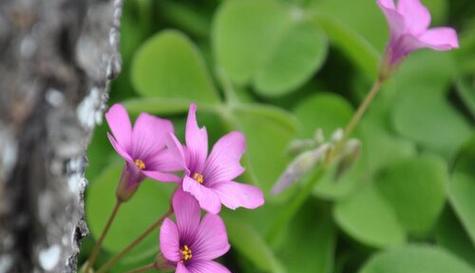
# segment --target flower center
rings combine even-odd
[[[180,250],[181,252],[183,261],[186,261],[184,262],[191,260],[192,256],[192,250],[186,245],[185,244],[181,250]]]
[[[145,169],[145,167],[146,167],[144,162],[140,159],[136,159],[135,161],[134,159],[134,162],[137,168],[141,170]]]
[[[195,172],[194,174],[193,172],[192,178],[199,183],[202,184],[204,183],[204,176],[201,174],[197,172]]]

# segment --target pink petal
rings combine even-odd
[[[222,219],[217,215],[208,213],[202,220],[196,235],[196,240],[190,247],[193,253],[193,259],[200,260],[212,260],[221,256],[225,254],[230,248],[229,244],[226,230],[225,225]]]
[[[132,164],[133,164],[133,160],[124,147],[121,146],[115,139],[112,135],[108,133],[107,135],[114,149],[123,159]]]
[[[142,159],[146,164],[148,159],[158,155],[160,151],[165,148],[166,138],[168,134],[174,131],[172,123],[168,120],[159,118],[146,113],[141,113],[135,123],[132,134],[132,156],[136,159]]]
[[[155,180],[162,182],[179,182],[180,180],[181,179],[177,176],[173,174],[157,171],[141,171],[144,175]]]
[[[244,170],[240,163],[240,160],[246,148],[245,139],[244,135],[241,133],[236,131],[228,134],[219,139],[213,148],[206,162],[206,166],[203,172],[207,185],[211,186],[215,182],[228,181],[232,180],[241,174]]]
[[[211,261],[199,260],[201,261],[195,261],[191,263],[188,267],[189,267],[189,272],[194,273],[231,273],[227,268],[217,262]]]
[[[129,150],[131,141],[132,129],[131,123],[127,112],[124,106],[120,104],[115,104],[105,113],[105,117],[114,137],[117,142],[121,146],[127,151]]]
[[[221,208],[221,203],[219,198],[217,194],[213,190],[202,185],[193,179],[186,175],[183,180],[183,190],[193,195],[198,201],[201,208],[211,213],[216,214],[220,212]]]
[[[207,156],[208,148],[208,138],[206,128],[199,128],[197,123],[196,114],[196,105],[191,103],[189,110],[186,126],[186,145],[189,152],[190,159],[189,160],[189,167],[194,171],[202,172],[205,161]]]
[[[178,262],[177,265],[176,272],[174,273],[190,273],[190,272],[183,263],[184,262]]]
[[[459,47],[458,37],[456,32],[453,28],[447,27],[439,27],[430,29],[421,35],[419,38],[420,41],[425,44],[425,47],[429,47],[436,50],[444,51],[453,49]]]
[[[400,13],[396,10],[393,0],[378,0],[378,4],[380,8],[383,12],[385,16],[389,26],[392,40],[396,39],[405,32],[406,26],[404,20],[404,19]]]
[[[399,12],[404,18],[406,26],[410,29],[411,33],[416,35],[421,33],[425,31],[429,26],[431,21],[431,17],[430,13],[426,7],[418,0],[399,0],[397,8]]]
[[[235,209],[239,207],[242,207],[250,209],[254,209],[263,205],[264,203],[264,199],[262,191],[257,187],[246,184],[234,182],[230,181],[231,182],[225,182],[219,183],[213,186],[213,190],[214,189],[218,195],[223,205],[231,209]]]
[[[186,171],[186,174],[189,174],[189,170],[187,166],[187,162],[185,154],[184,148],[174,134],[170,133],[167,136],[166,141],[166,145],[168,149],[170,156],[170,163],[178,166]]]
[[[184,239],[193,240],[197,231],[199,227],[201,214],[200,213],[200,207],[198,203],[194,197],[188,193],[184,192],[181,190],[177,190],[173,197],[173,207],[177,222],[178,229],[182,238]]]
[[[163,172],[174,172],[183,170],[183,163],[180,157],[177,157],[175,153],[167,148],[162,150],[157,154],[150,158],[147,162],[147,170],[151,170]]]
[[[392,9],[396,10],[396,7],[394,3],[394,0],[378,0],[378,4],[385,7],[385,8]]]
[[[160,230],[160,250],[166,259],[173,262],[177,262],[181,259],[180,250],[180,240],[177,227],[169,218],[166,218],[162,224]]]

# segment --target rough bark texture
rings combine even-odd
[[[0,272],[75,272],[80,239],[86,235],[82,195],[87,182],[84,177],[84,169],[86,164],[85,151],[95,124],[101,121],[105,102],[107,98],[108,82],[118,75],[121,63],[118,51],[119,35],[119,22],[123,0],[0,0],[0,213]]]

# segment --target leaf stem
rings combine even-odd
[[[120,200],[116,199],[116,202],[107,222],[103,229],[103,230],[93,249],[91,254],[89,258],[86,263],[85,271],[83,272],[89,272],[90,269],[95,262],[101,246],[103,241],[109,230],[115,218],[122,203]]]
[[[144,232],[140,235],[132,242],[121,251],[118,253],[113,257],[106,263],[101,267],[99,269],[96,273],[104,273],[117,263],[120,259],[124,256],[136,246],[152,232],[161,225],[161,224],[165,219],[167,217],[171,215],[173,211],[171,207],[170,207],[168,211],[156,221],[147,227]]]

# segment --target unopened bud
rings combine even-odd
[[[355,139],[351,139],[346,142],[342,151],[340,155],[340,158],[337,166],[337,170],[335,176],[336,181],[339,177],[340,177],[347,171],[351,168],[358,159],[360,155],[361,151],[361,143],[359,140]]]
[[[283,173],[279,178],[274,186],[271,191],[271,194],[276,195],[280,193],[294,183],[324,160],[330,145],[324,144],[313,150],[307,151],[301,154],[294,159]]]
[[[127,163],[124,167],[122,173],[119,183],[116,190],[116,195],[117,199],[121,202],[125,202],[129,200],[133,195],[136,191],[140,182],[144,179],[143,175],[134,168],[133,167],[129,167]]]

